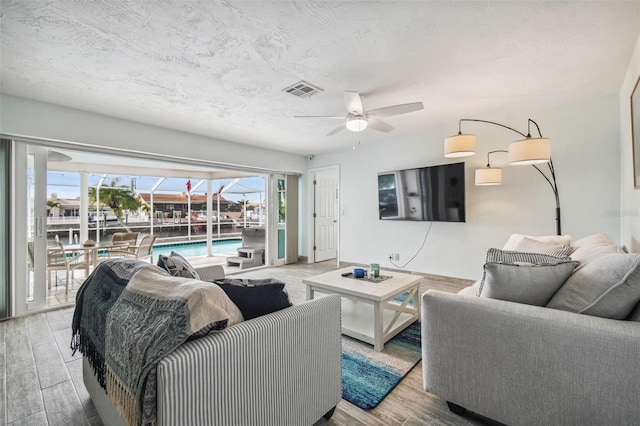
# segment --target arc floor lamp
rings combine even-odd
[[[462,122],[479,122],[502,127],[521,135],[524,139],[518,140],[509,144],[508,150],[497,150],[488,152],[486,168],[476,170],[475,177],[475,185],[500,185],[502,181],[502,169],[490,167],[490,155],[499,152],[507,152],[509,165],[531,165],[543,176],[552,189],[556,205],[556,227],[557,235],[561,235],[561,215],[560,202],[554,167],[551,157],[550,146],[550,139],[543,137],[537,123],[533,119],[528,119],[527,126],[527,134],[505,125],[487,120],[475,119],[459,119],[459,133],[444,140],[444,151],[445,157],[462,157],[476,154],[476,136],[472,134],[464,134],[461,130]],[[537,129],[538,137],[532,137],[530,130],[531,122]],[[547,163],[548,173],[544,172],[537,164]]]

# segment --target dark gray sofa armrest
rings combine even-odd
[[[640,419],[640,361],[640,323],[600,318],[509,302],[428,290],[422,297],[422,340],[424,388],[444,399],[493,419],[510,425],[569,424],[591,425],[606,424],[633,424]]]

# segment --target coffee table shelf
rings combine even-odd
[[[375,345],[375,328],[372,319],[375,314],[373,305],[365,302],[344,298],[342,304],[342,333],[346,335],[373,345]],[[401,313],[388,332],[384,334],[382,345],[417,320],[416,314]],[[394,316],[394,311],[385,308],[382,312],[383,318],[382,323],[384,332],[385,325],[389,325]]]
[[[317,293],[326,294],[338,294],[343,298],[342,309],[342,333],[349,336],[373,345],[375,350],[382,351],[385,343],[420,317],[419,302],[419,283],[422,277],[414,275],[389,271],[381,271],[381,274],[392,277],[379,283],[374,283],[342,277],[341,274],[354,268],[345,268],[306,278],[303,281],[307,287],[307,300],[315,298]],[[393,300],[407,291],[408,295],[401,303]]]

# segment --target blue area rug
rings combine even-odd
[[[376,407],[401,381],[421,359],[421,341],[420,322],[415,322],[391,340],[385,344],[383,352],[377,352],[373,350],[373,346],[345,336],[342,339],[342,398],[363,409],[371,409]]]

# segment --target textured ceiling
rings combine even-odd
[[[351,146],[357,139],[363,143],[420,133],[433,123],[448,122],[467,114],[526,105],[535,109],[618,92],[640,29],[640,2],[409,2],[225,1],[1,1],[1,92],[228,140],[302,154],[319,153]],[[293,115],[344,115],[343,93],[346,89],[363,93],[365,110],[422,100],[425,110],[385,119],[396,128],[390,135],[368,129],[358,134],[345,131],[330,137],[324,136],[336,126],[335,120],[294,119]],[[324,90],[310,98],[297,98],[281,90],[302,79]]]

